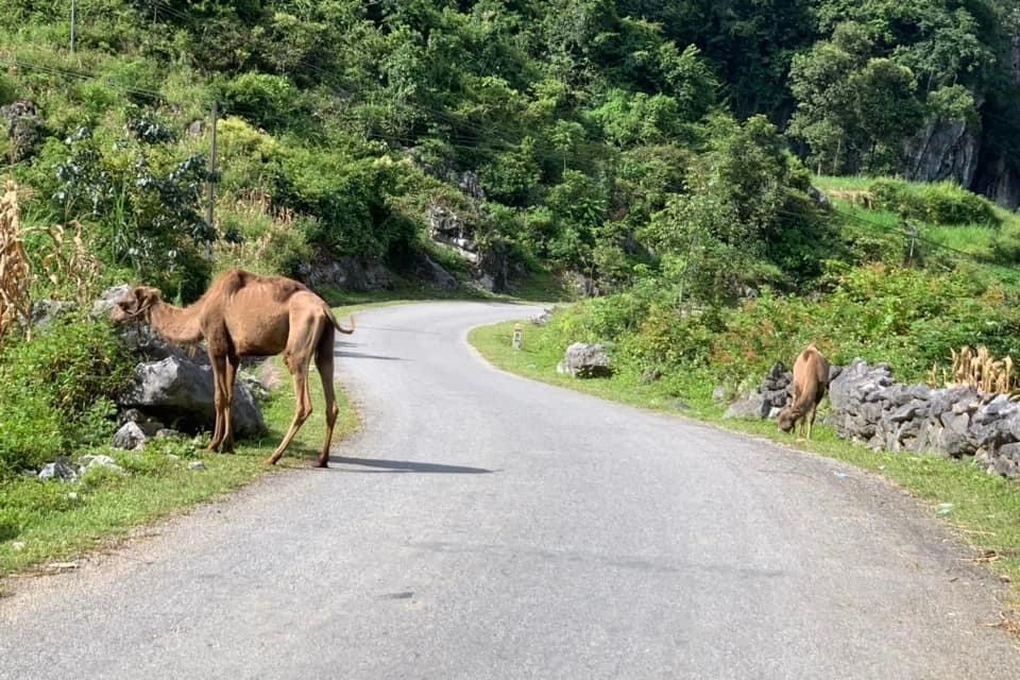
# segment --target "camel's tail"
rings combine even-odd
[[[348,329],[340,325],[339,321],[335,317],[331,310],[329,313],[329,317],[336,329],[343,334],[354,334],[356,327],[356,323],[353,314],[349,316],[351,327]]]

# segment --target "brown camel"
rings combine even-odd
[[[326,404],[327,434],[316,465],[327,468],[331,441],[338,412],[333,384],[334,368],[334,329],[347,334],[354,333],[354,319],[350,329],[341,327],[325,301],[299,282],[283,277],[266,277],[234,269],[218,277],[199,300],[186,308],[179,308],[163,302],[159,289],[136,286],[119,300],[110,315],[114,322],[141,321],[148,323],[155,332],[170,342],[192,346],[205,339],[214,377],[215,428],[208,450],[230,452],[233,446],[233,430],[230,417],[236,374],[241,356],[272,356],[284,352],[286,365],[293,377],[296,411],[288,432],[267,463],[275,465],[313,409],[308,386],[309,363],[313,354],[322,381]]]
[[[805,424],[807,429],[807,439],[810,439],[817,409],[825,394],[829,383],[830,364],[824,355],[820,353],[813,341],[798,355],[793,368],[793,402],[779,413],[777,425],[781,431],[790,432],[800,422],[799,434],[803,439]]]

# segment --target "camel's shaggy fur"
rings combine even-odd
[[[805,422],[807,427],[807,438],[810,439],[817,408],[825,394],[829,383],[830,364],[813,342],[800,353],[795,362],[793,370],[793,379],[794,391],[792,404],[781,411],[778,417],[778,428],[785,432],[791,431],[800,421],[799,436],[804,437]]]
[[[286,435],[267,463],[276,464],[303,423],[313,411],[307,382],[309,366],[313,353],[322,382],[326,403],[327,434],[316,464],[321,467],[328,467],[329,451],[338,410],[334,389],[334,329],[347,334],[354,333],[353,320],[350,330],[340,326],[326,302],[301,283],[284,277],[265,277],[235,269],[218,277],[199,301],[183,309],[163,302],[159,289],[136,286],[118,301],[110,314],[114,322],[145,321],[167,341],[192,346],[205,339],[214,375],[215,426],[209,450],[232,451],[233,433],[230,415],[237,369],[242,356],[268,356],[285,352],[285,362],[293,377],[296,405],[295,415]]]

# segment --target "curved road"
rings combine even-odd
[[[1020,656],[1012,639],[987,625],[998,620],[1000,586],[963,559],[968,554],[904,494],[851,468],[674,418],[613,404],[507,375],[485,365],[465,343],[469,326],[536,314],[536,308],[482,303],[434,303],[380,309],[360,315],[358,333],[338,345],[339,375],[363,410],[364,431],[336,447],[331,470],[304,469],[269,477],[229,500],[202,508],[66,575],[21,581],[14,596],[0,601],[0,678],[396,678],[689,678],[1020,679]]]

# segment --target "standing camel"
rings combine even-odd
[[[199,300],[186,308],[179,308],[164,302],[158,289],[147,287],[134,287],[119,300],[111,313],[113,322],[142,321],[148,323],[155,332],[170,342],[193,345],[205,339],[214,377],[215,428],[208,450],[230,452],[233,446],[233,430],[230,416],[236,375],[241,357],[285,354],[285,362],[293,377],[296,411],[288,432],[267,463],[275,465],[313,409],[308,386],[309,365],[313,352],[325,394],[327,434],[317,461],[318,467],[328,467],[329,452],[338,410],[334,389],[334,329],[346,334],[354,333],[354,319],[350,329],[341,327],[326,302],[299,282],[283,277],[265,277],[235,269],[218,277]]]

